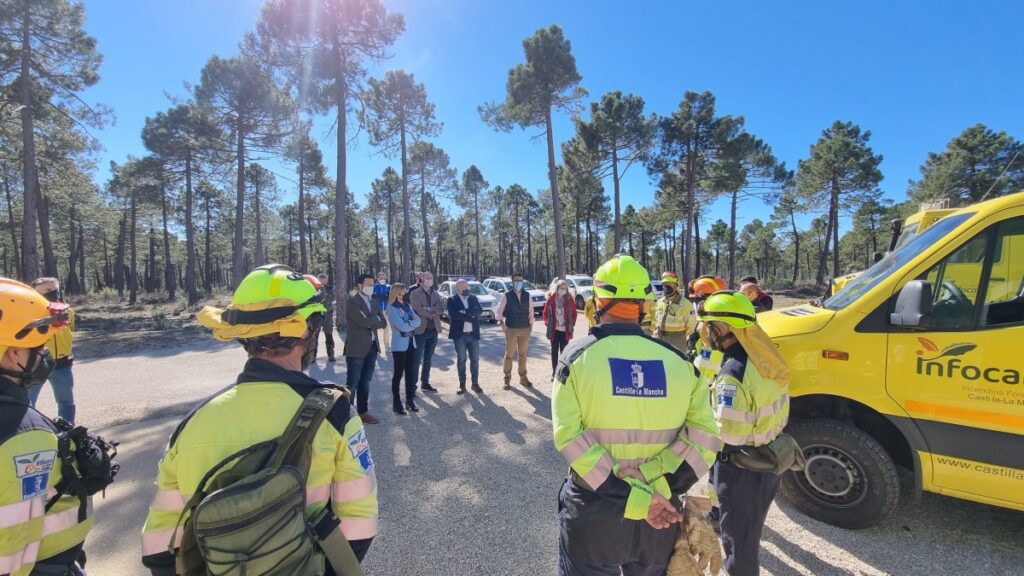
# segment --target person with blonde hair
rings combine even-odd
[[[549,292],[544,306],[542,310],[542,318],[546,326],[546,335],[551,344],[552,376],[555,372],[560,355],[572,338],[577,315],[573,297],[569,292],[568,285],[565,279],[559,279]]]
[[[405,284],[397,282],[391,285],[386,309],[388,324],[392,327],[390,347],[393,360],[392,392],[393,398],[393,410],[396,414],[405,415],[407,410],[414,412],[420,411],[414,403],[416,393],[416,367],[415,356],[416,344],[413,332],[421,325],[421,320],[409,304],[404,301],[406,290]],[[400,394],[400,385],[404,375],[405,381],[405,400],[404,409]]]

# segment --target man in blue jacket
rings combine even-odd
[[[472,390],[477,393],[483,393],[479,383],[479,360],[480,326],[479,319],[482,312],[482,308],[476,296],[470,293],[468,281],[461,279],[456,282],[456,290],[447,300],[447,309],[450,320],[449,336],[455,346],[457,353],[457,370],[460,386],[457,394],[464,394],[466,390],[466,361],[468,352],[472,381]]]
[[[388,283],[386,273],[380,270],[376,275],[376,281],[373,288],[373,294],[372,299],[379,307],[382,314],[386,316],[391,287]],[[391,336],[390,323],[383,328],[379,329],[378,333],[381,349],[381,353],[386,359],[387,348],[390,344],[391,340]]]

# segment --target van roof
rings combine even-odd
[[[1024,205],[1024,191],[1022,191],[965,206],[954,210],[951,214],[964,213],[976,213],[976,217],[983,217],[999,211]]]

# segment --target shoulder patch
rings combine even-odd
[[[373,468],[373,463],[368,440],[366,436],[365,429],[361,428],[356,434],[349,438],[347,442],[349,450],[353,458],[358,461],[365,474]]]
[[[21,480],[21,497],[23,501],[46,493],[49,479],[49,474],[53,467],[57,453],[55,449],[18,455],[13,458],[15,466],[16,476]]]

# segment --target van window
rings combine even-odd
[[[993,326],[1024,323],[1024,218],[1016,218],[1000,224],[997,234],[992,266],[989,275],[982,318],[982,326]]]
[[[920,254],[937,243],[949,233],[976,213],[968,212],[950,216],[941,220],[915,237],[908,243],[885,256],[862,274],[848,283],[837,293],[824,302],[824,307],[831,310],[840,310],[852,304],[891,275],[905,266]]]
[[[983,232],[961,246],[942,261],[925,273],[924,278],[932,284],[933,296],[932,329],[939,331],[966,330],[972,328],[984,264],[984,258],[989,232]]]

